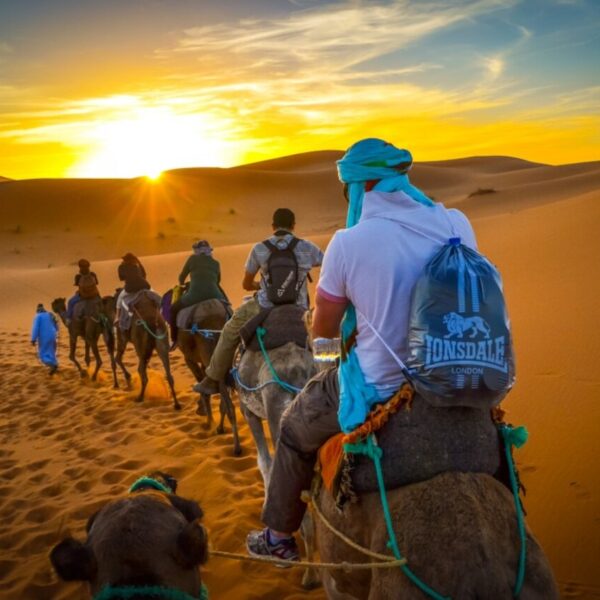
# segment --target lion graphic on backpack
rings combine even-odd
[[[454,336],[460,339],[462,339],[465,332],[471,331],[470,339],[476,337],[479,332],[483,333],[486,339],[490,339],[490,328],[483,318],[476,316],[468,317],[464,317],[455,312],[447,313],[443,318],[443,322],[449,332],[444,336],[445,340]]]

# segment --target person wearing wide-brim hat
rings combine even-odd
[[[178,331],[176,322],[178,312],[182,309],[205,300],[216,299],[229,303],[227,297],[220,285],[221,274],[219,262],[212,257],[213,248],[207,240],[199,240],[192,245],[193,252],[186,261],[178,278],[179,283],[182,287],[189,275],[190,283],[181,298],[171,305],[169,322],[171,330],[172,348],[176,346]]]

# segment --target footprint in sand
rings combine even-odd
[[[101,478],[101,482],[105,484],[114,484],[122,482],[125,479],[130,477],[130,473],[126,471],[111,471],[104,473]]]
[[[576,481],[570,481],[570,487],[574,492],[577,499],[581,500],[585,500],[590,499],[592,495],[590,491],[583,486],[583,485]]]
[[[0,472],[0,479],[3,479],[7,481],[11,481],[17,477],[22,473],[23,469],[20,467],[14,467]]]
[[[141,469],[147,465],[147,461],[133,460],[126,460],[126,461],[116,464],[116,468],[123,470],[129,471],[129,472],[133,471],[137,471]]]
[[[89,460],[96,459],[100,453],[100,449],[96,448],[84,448],[86,449],[79,450],[78,453],[79,458],[86,459],[84,460]]]

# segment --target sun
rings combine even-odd
[[[164,170],[183,167],[226,166],[231,163],[231,142],[226,142],[227,127],[217,120],[198,113],[178,114],[172,106],[148,106],[138,103],[133,107],[129,105],[115,113],[113,106],[105,118],[100,119],[87,135],[88,150],[83,160],[72,169],[70,174],[79,177],[133,177],[144,176],[153,181],[158,181]]]

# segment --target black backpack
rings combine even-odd
[[[294,250],[300,240],[294,237],[285,249],[281,249],[267,239],[262,243],[270,250],[270,255],[267,262],[267,274],[265,277],[266,291],[268,300],[275,305],[288,304],[295,304],[302,282],[299,278],[298,263]]]

